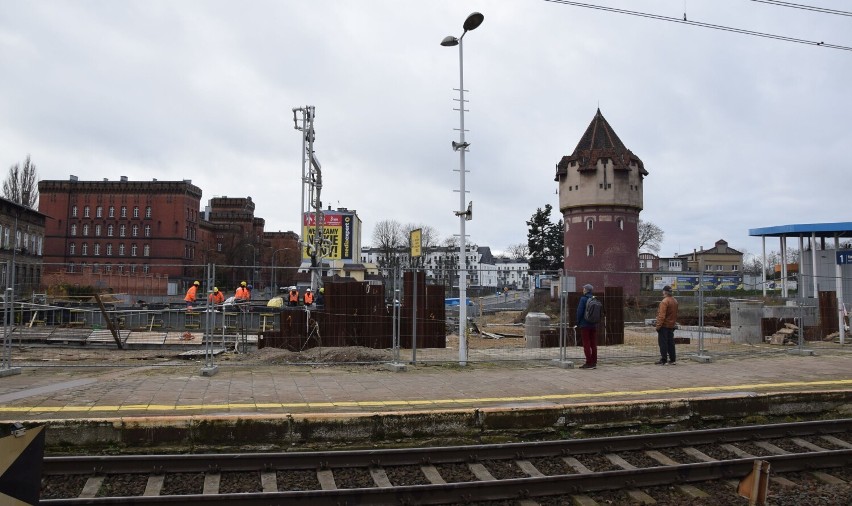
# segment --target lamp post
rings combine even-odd
[[[460,72],[459,99],[460,126],[459,131],[459,142],[452,141],[452,148],[460,154],[459,182],[459,197],[460,201],[459,210],[454,213],[459,217],[460,230],[459,241],[459,361],[461,365],[466,365],[467,357],[466,322],[467,317],[466,292],[466,250],[465,221],[472,219],[472,211],[471,206],[466,206],[465,175],[465,153],[470,144],[465,141],[464,115],[465,109],[463,74],[463,38],[466,33],[475,29],[483,22],[484,16],[478,12],[474,12],[467,17],[463,25],[464,32],[459,37],[447,36],[441,42],[441,46],[450,47],[458,45],[459,49],[459,68]]]
[[[291,248],[280,248],[273,251],[272,256],[272,286],[273,292],[272,296],[274,296],[278,293],[276,267],[276,256],[278,252],[285,251],[296,251]]]
[[[251,247],[253,251],[251,275],[248,280],[249,284],[254,285],[254,274],[256,267],[256,252],[257,250],[254,244],[250,243],[244,243],[241,248],[246,246]]]

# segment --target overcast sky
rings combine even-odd
[[[55,1],[3,0],[0,18],[0,161],[5,169],[31,155],[40,179],[78,179],[191,180],[203,190],[202,204],[213,196],[252,197],[268,231],[299,231],[301,136],[293,127],[293,107],[316,106],[316,154],[322,164],[324,204],[356,210],[363,222],[363,245],[370,245],[375,222],[389,219],[434,227],[443,239],[458,233],[458,156],[451,148],[459,121],[456,102],[459,77],[459,49],[439,46],[445,35],[461,36],[463,20],[473,11],[484,13],[484,24],[464,37],[464,76],[467,93],[467,187],[475,216],[466,226],[470,241],[498,252],[527,241],[527,220],[544,204],[554,205],[553,222],[559,219],[555,163],[572,151],[599,108],[626,146],[642,159],[647,170],[642,218],[664,229],[663,257],[727,240],[732,248],[760,253],[760,239],[748,237],[749,228],[800,223],[849,221],[852,159],[852,51],[792,43],[538,0],[453,0]],[[588,0],[592,3],[683,19],[732,27],[852,47],[852,17],[813,12],[746,0]],[[842,9],[849,3],[799,0],[803,4]]]

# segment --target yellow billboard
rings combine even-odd
[[[350,213],[343,213],[326,210],[323,214],[323,231],[322,258],[334,260],[351,260],[353,256],[353,223],[354,215]],[[303,259],[310,259],[309,249],[313,244],[316,231],[314,213],[305,213],[303,221]]]
[[[416,258],[421,256],[421,229],[414,229],[410,233],[411,256]]]

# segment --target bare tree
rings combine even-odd
[[[511,245],[507,248],[506,253],[511,259],[528,259],[530,252],[528,245],[523,243],[519,243],[517,244]]]
[[[412,231],[420,229],[421,233],[421,249],[423,254],[427,253],[428,249],[436,245],[438,241],[438,233],[433,227],[426,225],[410,223],[402,227],[402,233],[405,243],[408,247],[409,257],[412,246],[410,240]],[[425,260],[425,256],[420,255],[419,259],[409,258],[409,267],[423,267]]]
[[[407,242],[407,238],[403,238],[403,231],[401,225],[397,222],[393,220],[382,220],[377,223],[373,232],[373,241],[381,252],[379,260],[379,267],[391,267],[396,266],[399,262],[399,257],[400,248]]]
[[[662,229],[656,225],[650,222],[640,220],[638,224],[638,229],[639,239],[638,248],[639,252],[645,251],[658,254],[662,244],[664,233]]]
[[[17,162],[9,168],[9,173],[3,183],[3,196],[7,199],[22,205],[33,209],[37,209],[38,197],[38,179],[36,171],[36,166],[31,161],[30,155],[27,155],[22,168]]]

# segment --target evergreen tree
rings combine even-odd
[[[556,224],[551,223],[550,216],[553,207],[548,203],[544,209],[539,208],[532,216],[530,220],[526,222],[529,228],[528,237],[529,261],[530,270],[534,271],[549,270],[557,270],[563,267],[563,233],[564,225],[562,219]]]

